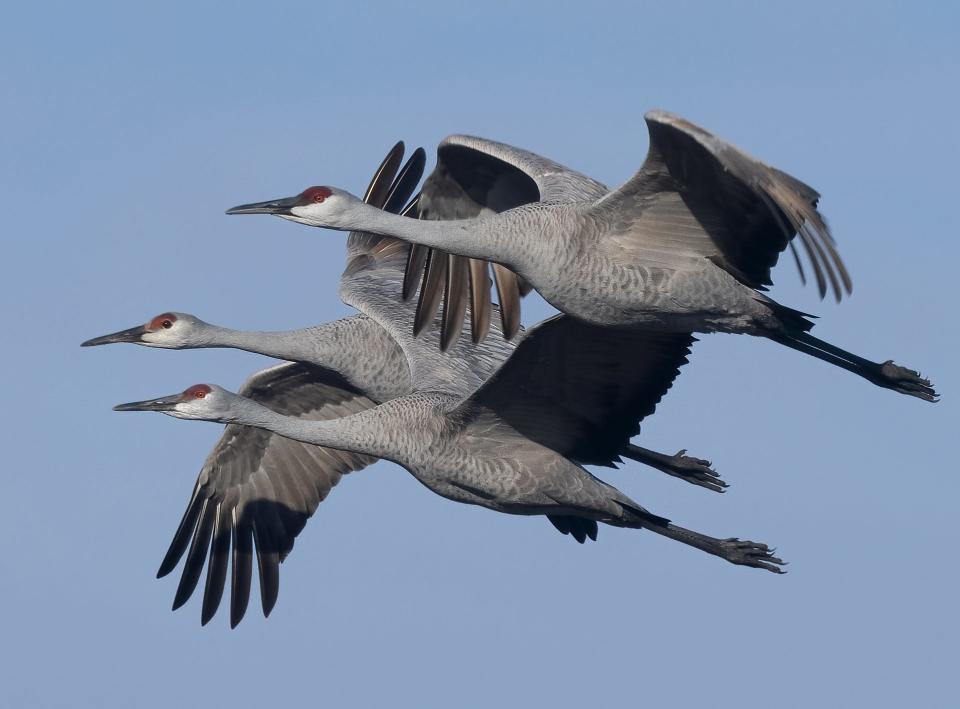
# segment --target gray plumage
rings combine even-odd
[[[600,198],[609,191],[605,186],[586,176],[533,153],[497,142],[470,136],[457,135],[446,138],[438,145],[436,166],[424,184],[419,201],[419,218],[431,220],[461,220],[498,213],[532,202],[576,202]],[[415,277],[420,270],[424,271],[414,330],[417,335],[431,321],[443,294],[444,312],[441,348],[445,350],[460,333],[455,323],[461,322],[466,302],[465,292],[470,294],[472,338],[476,344],[487,334],[490,281],[486,261],[439,254],[427,247],[412,245],[405,275],[404,297],[408,299],[415,291]],[[501,263],[490,263],[500,305],[502,329],[505,337],[510,340],[520,328],[520,298],[529,291],[529,286]],[[452,312],[452,324],[447,317]]]
[[[341,190],[321,188],[326,196],[316,202],[309,190],[295,197],[234,207],[228,213],[269,213],[310,225],[375,233],[470,258],[495,261],[515,271],[560,311],[598,325],[647,328],[675,332],[730,332],[762,336],[851,371],[877,385],[933,402],[937,395],[927,379],[892,362],[872,362],[808,334],[814,323],[804,314],[781,305],[760,292],[771,282],[770,270],[798,234],[823,298],[829,285],[838,301],[852,283],[827,227],[816,206],[819,196],[813,189],[687,121],[660,111],[646,115],[651,141],[645,163],[629,181],[600,197],[528,201],[498,213],[482,203],[508,206],[489,180],[477,179],[473,193],[445,160],[436,180],[428,179],[421,200],[429,206],[436,203],[443,214],[464,215],[465,205],[481,212],[473,218],[409,221],[365,205]],[[484,159],[476,155],[475,168],[482,176]],[[529,186],[521,201],[538,194]]]
[[[172,608],[180,608],[193,593],[209,553],[208,569],[200,621],[206,625],[218,608],[225,585],[232,536],[233,574],[231,597],[231,626],[235,626],[246,612],[252,571],[251,551],[256,548],[263,612],[268,615],[276,602],[278,590],[278,564],[283,561],[306,522],[344,474],[364,468],[375,460],[371,457],[297,442],[259,429],[229,424],[200,471],[191,499],[158,572],[160,578],[172,571],[190,546]],[[346,416],[376,405],[352,387],[339,375],[325,368],[288,362],[251,375],[239,392],[280,414],[306,420],[321,420]]]
[[[611,406],[606,397],[586,398],[580,407],[560,411],[555,405],[552,381],[529,380],[518,407],[513,369],[529,373],[531,364],[543,361],[546,349],[550,358],[576,365],[586,352],[595,362],[617,360],[622,354],[623,341],[602,338],[605,330],[559,315],[531,330],[497,374],[466,398],[457,388],[416,392],[353,415],[330,421],[308,421],[283,415],[213,385],[197,385],[178,395],[117,406],[117,410],[158,410],[180,418],[218,421],[262,428],[296,440],[396,462],[432,491],[451,500],[511,514],[547,516],[560,531],[572,534],[580,541],[596,537],[596,523],[650,530],[738,564],[779,572],[780,561],[766,545],[735,539],[716,539],[678,526],[644,508],[576,463],[570,456],[589,449],[597,459],[612,458],[628,443],[629,431],[620,441],[610,435],[606,450],[596,449],[595,433],[627,418],[635,422],[651,409],[671,384],[675,371],[652,386],[653,402],[625,402],[625,406]],[[683,363],[689,346],[672,334],[622,330],[630,340],[631,351],[652,353],[668,362]],[[580,328],[591,328],[592,339],[574,337],[585,334]],[[643,385],[649,396],[651,384]]]
[[[647,529],[737,563],[778,572],[781,562],[766,545],[732,539],[718,539],[687,530],[649,511],[586,471],[579,462],[612,465],[625,452],[643,417],[651,414],[686,360],[693,337],[686,333],[604,328],[560,315],[528,331],[511,354],[510,344],[496,337],[490,343],[502,352],[479,358],[477,349],[464,346],[465,357],[472,357],[470,367],[457,367],[459,357],[441,354],[430,343],[412,336],[402,324],[410,306],[389,296],[392,289],[400,288],[407,247],[395,239],[352,235],[340,297],[382,326],[399,344],[410,368],[413,393],[333,421],[310,421],[283,415],[246,398],[211,385],[196,385],[179,395],[118,406],[118,410],[158,410],[180,418],[210,420],[262,428],[299,441],[397,462],[433,492],[449,499],[512,514],[547,516],[557,529],[578,539],[596,538],[596,523]]]
[[[361,310],[374,308],[387,327],[363,314],[300,330],[280,332],[239,331],[213,325],[187,313],[165,313],[140,326],[87,341],[85,345],[129,342],[163,348],[231,347],[296,361],[254,373],[241,389],[242,395],[279,413],[308,420],[336,418],[421,390],[437,389],[467,395],[492,376],[515,348],[504,340],[496,323],[492,327],[498,336],[476,348],[461,342],[442,355],[437,347],[441,333],[437,328],[418,340],[409,335],[415,307],[394,297],[402,281],[408,246],[401,241],[355,232],[348,240],[346,267],[341,282],[341,296]],[[157,575],[168,575],[186,553],[186,560],[173,608],[183,605],[195,589],[210,552],[200,621],[207,623],[214,615],[224,590],[232,537],[231,626],[237,625],[246,610],[252,573],[251,554],[256,553],[264,614],[271,612],[279,589],[278,563],[289,553],[303,525],[343,474],[365,467],[373,458],[299,443],[253,428],[229,424],[202,468],[185,514]],[[610,465],[619,460],[617,452],[679,478],[718,492],[726,487],[706,461],[680,454],[670,456],[629,444],[621,450],[600,453],[585,449],[567,451],[573,459]],[[397,211],[419,180],[424,155],[418,150],[401,170],[402,144],[396,145],[376,172],[364,199]],[[676,376],[675,364],[664,368],[634,369],[651,375],[654,388]],[[564,391],[571,396],[606,396],[609,388],[592,390],[588,377],[579,378],[584,389]],[[549,359],[537,367],[540,376],[565,384]],[[582,525],[553,520],[559,529],[583,541]],[[414,374],[398,341],[408,351]]]

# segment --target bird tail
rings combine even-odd
[[[809,332],[813,327],[815,323],[812,321],[818,317],[780,304],[770,299],[757,299],[770,310],[776,321],[784,334],[789,336]]]
[[[589,536],[590,540],[597,541],[598,526],[595,520],[579,517],[563,515],[547,515],[549,520],[557,530],[564,534],[572,535],[579,543],[583,544]]]

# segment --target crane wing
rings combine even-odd
[[[229,424],[202,467],[186,511],[157,574],[160,578],[170,573],[187,553],[173,608],[183,606],[195,589],[206,562],[207,574],[202,607],[202,623],[210,621],[219,606],[226,582],[229,561],[232,555],[231,596],[231,626],[238,624],[247,609],[252,573],[252,552],[256,553],[264,615],[268,615],[276,601],[279,585],[279,565],[293,548],[294,541],[318,506],[344,474],[364,468],[376,459],[296,442],[259,429]],[[284,415],[311,420],[326,420],[346,416],[374,407],[375,403],[350,386],[339,374],[323,368],[301,363],[284,363],[256,373],[245,382],[239,393]]]
[[[500,143],[471,136],[454,135],[445,139],[438,147],[437,165],[424,184],[419,205],[420,219],[459,220],[500,212],[528,203],[540,201],[593,201],[608,192],[605,186],[583,175],[533,153]],[[471,334],[474,343],[482,342],[489,328],[491,275],[498,294],[503,335],[508,339],[515,337],[520,325],[520,300],[531,288],[504,266],[462,257],[415,245],[410,250],[403,291],[406,299],[416,293],[416,282],[422,279],[414,332],[417,336],[429,325],[443,302],[440,348],[447,349],[459,336],[467,301],[471,307]]]
[[[687,360],[694,337],[688,334],[602,327],[579,321],[565,315],[558,315],[529,330],[504,366],[460,405],[463,416],[481,416],[488,411],[529,439],[583,464],[614,465],[632,437],[638,433],[640,421],[653,412]]]
[[[513,350],[513,346],[502,338],[474,347],[456,342],[441,353],[440,342],[449,327],[461,328],[470,302],[451,303],[448,309],[457,312],[457,318],[446,312],[446,323],[432,312],[430,325],[440,325],[440,329],[433,327],[422,339],[411,335],[411,327],[422,310],[417,303],[400,298],[411,246],[397,239],[353,231],[348,238],[348,262],[341,278],[340,295],[342,300],[373,319],[390,334],[403,350],[409,364],[414,391],[436,390],[464,396],[473,391],[500,366]],[[422,148],[415,151],[408,162],[397,172],[403,150],[402,143],[395,146],[376,173],[365,197],[369,202],[386,210],[417,218],[417,198],[400,209],[412,193],[422,174],[425,158]],[[433,269],[433,277],[446,278],[447,254],[438,251],[444,270]],[[462,276],[463,260],[451,271]],[[498,326],[491,324],[496,334],[502,334]],[[489,312],[495,312],[488,302]],[[429,254],[431,262],[436,254]]]
[[[816,278],[821,299],[827,293],[827,280],[837,300],[853,289],[850,277],[836,250],[835,242],[817,206],[819,194],[806,184],[744,153],[738,148],[686,120],[662,111],[651,111],[645,117],[650,135],[650,146],[644,165],[631,179],[598,202],[594,209],[605,216],[620,232],[634,235],[638,250],[679,249],[709,258],[747,285],[762,290],[771,283],[771,269],[789,244],[802,280],[807,280],[793,240],[798,234]]]

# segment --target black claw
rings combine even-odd
[[[919,373],[896,364],[892,360],[888,360],[879,366],[880,385],[888,387],[905,394],[911,395],[932,402],[937,401],[937,395],[929,379],[922,377]]]
[[[778,567],[787,564],[773,553],[777,550],[765,544],[742,540],[735,538],[728,538],[722,542],[728,548],[727,553],[721,555],[732,563],[765,569],[777,573],[785,573]]]

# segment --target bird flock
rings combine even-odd
[[[170,574],[185,557],[173,609],[189,600],[207,567],[200,618],[204,625],[217,613],[230,576],[230,625],[234,628],[248,608],[255,559],[263,613],[268,616],[278,598],[279,567],[311,515],[343,476],[382,458],[397,463],[432,491],[446,498],[511,514],[545,516],[558,531],[582,543],[597,538],[599,524],[648,530],[737,564],[782,573],[783,562],[766,544],[693,532],[657,515],[587,470],[586,465],[615,467],[626,458],[710,491],[723,492],[726,485],[707,461],[680,453],[669,455],[630,443],[687,361],[697,333],[728,332],[764,337],[855,373],[873,384],[928,401],[938,400],[929,380],[891,361],[873,362],[810,335],[812,316],[782,305],[765,294],[773,268],[788,246],[804,283],[810,273],[822,298],[830,292],[838,301],[852,290],[851,278],[817,205],[820,195],[810,187],[684,119],[657,110],[646,115],[651,147],[639,171],[616,190],[529,151],[476,137],[452,136],[439,143],[436,166],[418,190],[427,160],[420,147],[404,162],[403,142],[390,149],[361,199],[339,188],[314,185],[294,196],[233,207],[226,214],[270,214],[302,224],[349,232],[339,294],[359,314],[306,329],[278,332],[241,331],[211,324],[184,312],[165,312],[138,326],[86,341],[83,346],[124,343],[171,349],[230,347],[286,360],[250,376],[236,394],[213,384],[196,384],[177,394],[115,406],[117,411],[157,411],[177,418],[225,423],[223,434],[205,462],[157,576]],[[526,330],[521,325],[521,299],[535,289],[560,313]]]

